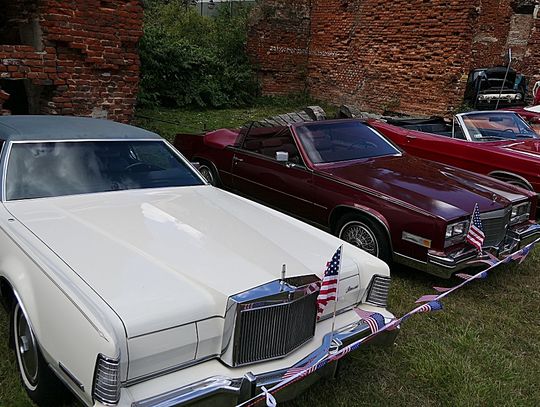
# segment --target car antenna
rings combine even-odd
[[[507,77],[509,72],[512,60],[512,51],[510,47],[508,50],[508,63],[503,82],[502,83],[500,91],[498,96],[497,101],[495,108],[495,110],[497,110],[499,105],[503,90],[506,84]]]

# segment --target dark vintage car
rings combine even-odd
[[[484,247],[495,255],[502,256],[540,236],[540,228],[532,219],[537,200],[534,194],[519,188],[455,168],[417,158],[405,153],[384,137],[369,124],[359,120],[329,120],[233,130],[222,129],[202,135],[177,135],[174,145],[190,159],[199,163],[201,172],[212,183],[242,194],[322,227],[345,240],[389,262],[393,260],[444,277],[449,277],[479,255],[465,240],[473,209],[478,203],[486,236]]]
[[[385,121],[370,120],[371,125],[406,151],[416,156],[451,165],[482,174],[540,193],[540,140],[531,127],[514,112],[472,112],[457,116],[453,123],[445,124],[438,121],[423,120],[393,119]]]
[[[526,92],[526,78],[511,68],[507,73],[507,67],[502,67],[483,68],[473,69],[469,74],[464,97],[465,102],[477,109],[492,109],[497,107],[520,106],[524,105]]]

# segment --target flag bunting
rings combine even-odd
[[[447,288],[443,287],[433,287],[439,295],[426,295],[419,298],[416,303],[423,303],[399,318],[393,319],[386,323],[384,317],[379,313],[374,313],[356,308],[355,313],[370,326],[371,333],[333,353],[328,352],[318,361],[309,360],[288,370],[283,376],[283,380],[269,389],[263,388],[262,392],[251,399],[240,404],[236,407],[246,407],[258,404],[264,400],[269,407],[275,406],[274,394],[322,368],[329,363],[340,359],[383,332],[395,329],[414,314],[432,312],[442,310],[441,300],[452,293],[475,280],[487,278],[488,272],[501,265],[513,262],[521,263],[528,256],[532,249],[540,240],[540,238],[505,258],[492,263],[489,268],[473,275],[461,273],[455,275],[465,280],[456,286]],[[478,261],[472,261],[471,264],[478,263]],[[381,327],[381,317],[383,322]]]

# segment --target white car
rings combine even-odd
[[[385,309],[390,278],[388,268],[382,261],[328,234],[268,208],[208,185],[197,171],[171,145],[154,133],[110,121],[58,116],[0,116],[2,181],[0,213],[0,284],[2,300],[11,314],[11,336],[23,385],[30,397],[40,405],[55,405],[55,383],[61,381],[87,406],[113,405],[142,407],[182,405],[212,398],[217,405],[235,405],[260,393],[260,388],[280,381],[284,373],[301,361],[327,350],[334,306],[328,306],[319,322],[316,318],[316,292],[305,288],[321,279],[326,263],[340,245],[344,244],[337,308],[335,346],[343,346],[370,333],[369,327],[357,317],[352,307],[381,313],[388,322],[394,316]],[[379,336],[379,343],[393,343],[397,330]],[[277,399],[295,397],[294,385]]]

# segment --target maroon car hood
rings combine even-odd
[[[375,191],[415,206],[433,214],[449,220],[469,215],[477,202],[482,212],[500,209],[509,205],[510,199],[514,200],[520,196],[527,197],[517,189],[492,179],[453,167],[403,154],[403,156],[384,157],[345,163],[318,165],[317,170],[347,182],[355,184],[359,187],[366,187]]]

